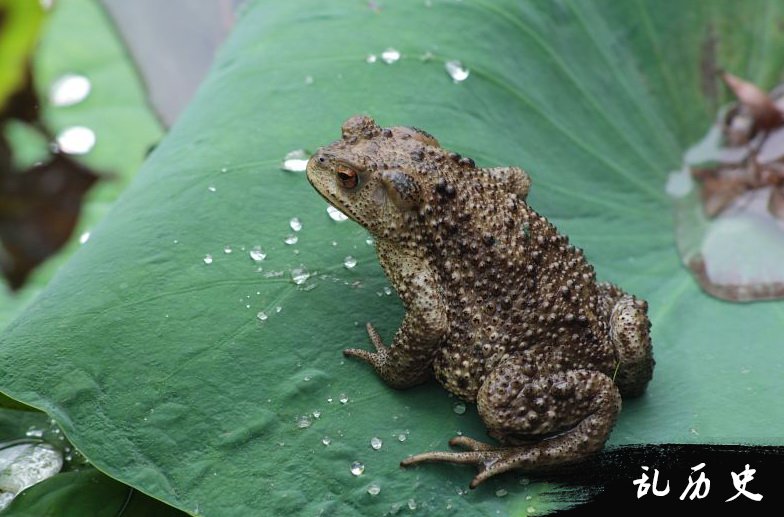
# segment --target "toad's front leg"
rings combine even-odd
[[[552,372],[539,368],[519,357],[507,361],[491,373],[480,389],[477,400],[479,413],[493,437],[501,441],[502,445],[489,445],[463,436],[454,438],[449,444],[469,449],[462,452],[443,451],[419,454],[405,460],[400,464],[407,466],[423,462],[444,462],[474,464],[479,470],[470,485],[472,489],[494,475],[518,468],[528,471],[542,471],[557,466],[582,460],[601,449],[609,435],[621,407],[621,396],[611,378],[601,372],[581,369]]]
[[[423,382],[429,378],[434,353],[442,342],[447,331],[447,314],[441,293],[429,265],[412,251],[388,249],[382,242],[378,242],[379,259],[390,280],[397,290],[406,307],[407,311],[402,324],[395,335],[391,347],[385,346],[373,326],[368,323],[367,330],[377,352],[371,352],[360,349],[347,349],[343,351],[346,356],[359,358],[373,366],[379,376],[390,386],[400,389],[410,387]],[[394,267],[386,266],[394,263]]]

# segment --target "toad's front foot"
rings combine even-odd
[[[369,336],[376,350],[376,353],[360,349],[351,348],[343,350],[343,354],[348,357],[355,357],[360,359],[374,367],[378,373],[383,368],[388,351],[388,348],[384,345],[379,335],[373,326],[367,322],[366,327]]]
[[[371,365],[379,376],[390,386],[400,389],[407,388],[423,382],[429,377],[429,362],[424,361],[415,354],[408,353],[403,346],[388,347],[383,343],[378,333],[371,324],[367,323],[366,327],[369,336],[377,352],[352,348],[343,350],[343,354],[348,357],[355,357]]]

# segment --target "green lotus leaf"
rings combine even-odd
[[[369,346],[363,324],[370,320],[389,341],[404,313],[378,265],[364,229],[351,222],[334,222],[302,174],[279,170],[289,150],[312,150],[337,138],[341,122],[355,113],[370,113],[381,125],[414,125],[435,134],[443,146],[474,158],[480,166],[521,165],[534,179],[529,202],[583,248],[601,277],[649,300],[657,368],[645,397],[626,403],[608,445],[672,442],[784,444],[784,410],[776,397],[784,387],[780,329],[784,316],[781,303],[731,304],[706,296],[681,264],[674,246],[671,203],[663,188],[669,171],[680,167],[683,151],[703,134],[726,96],[711,71],[720,65],[769,88],[779,78],[784,52],[779,24],[784,7],[773,2],[596,1],[592,2],[422,1],[374,3],[304,0],[296,2],[250,1],[194,101],[105,218],[44,291],[0,338],[1,391],[49,413],[98,469],[178,508],[205,515],[306,514],[374,515],[412,507],[437,514],[479,515],[549,511],[556,503],[545,493],[552,485],[517,483],[524,472],[497,477],[473,492],[465,490],[474,472],[468,466],[430,465],[403,471],[397,463],[408,454],[443,448],[456,432],[483,439],[486,431],[473,408],[460,415],[452,409],[456,401],[435,383],[400,392],[384,386],[368,367],[340,356],[344,346]],[[470,73],[456,84],[444,67],[457,59]],[[396,63],[366,62],[389,47],[401,53]],[[258,263],[249,254],[258,245],[267,257]],[[353,461],[365,465],[362,475],[351,474]],[[293,216],[302,221],[300,232],[289,228]],[[369,446],[373,436],[384,441],[379,451]],[[352,270],[343,266],[347,255],[358,261]],[[371,483],[381,487],[377,496],[367,493]],[[293,233],[297,244],[283,243]]]

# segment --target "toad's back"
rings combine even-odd
[[[607,316],[604,305],[598,301],[594,270],[579,249],[573,246],[543,217],[532,210],[516,191],[481,169],[448,167],[437,179],[427,204],[430,208],[417,213],[417,224],[426,235],[416,244],[424,247],[426,256],[439,277],[447,310],[448,332],[444,344],[435,357],[435,375],[445,387],[462,398],[473,401],[488,372],[510,355],[527,350],[548,352],[548,357],[573,366],[613,371],[615,354],[607,343]]]

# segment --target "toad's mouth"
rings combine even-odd
[[[333,199],[330,195],[322,191],[314,182],[311,176],[311,169],[309,165],[307,168],[306,177],[308,181],[313,188],[327,203],[335,208],[355,222],[361,224],[357,218],[352,212],[352,210],[346,208],[337,199]]]

